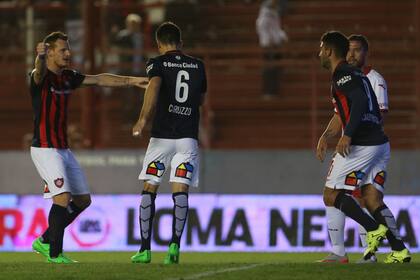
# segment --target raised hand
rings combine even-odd
[[[42,42],[41,42],[37,44],[36,50],[37,54],[40,58],[44,58],[47,52],[49,45],[49,44]]]

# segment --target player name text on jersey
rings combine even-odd
[[[168,111],[171,113],[173,113],[181,115],[190,116],[192,111],[192,108],[190,107],[183,107],[171,104],[170,104],[168,108]]]

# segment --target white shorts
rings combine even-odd
[[[160,185],[162,178],[170,163],[171,169],[170,178],[170,182],[182,183],[189,186],[198,187],[199,177],[199,156],[197,140],[191,138],[171,139],[151,138],[145,156],[142,170],[138,178],[154,185]]]
[[[39,174],[45,183],[44,190],[44,198],[50,198],[61,193],[69,192],[73,195],[78,195],[89,194],[90,192],[84,173],[83,173],[79,164],[69,149],[41,148],[35,147],[31,147],[31,156],[34,163]]]
[[[326,181],[326,187],[334,189],[341,189],[352,190],[371,183],[377,190],[383,192],[386,179],[386,170],[387,164],[390,158],[390,146],[388,142],[384,144],[375,146],[351,146],[349,155],[343,158],[340,154],[336,153],[332,160],[328,175]]]

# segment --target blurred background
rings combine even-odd
[[[38,1],[0,1],[0,163],[0,203],[0,224],[4,222],[3,230],[17,225],[1,216],[1,207],[21,208],[19,200],[29,194],[40,194],[43,186],[30,158],[29,147],[33,130],[31,101],[28,88],[28,73],[32,70],[36,44],[52,31],[60,30],[69,34],[72,53],[72,67],[88,74],[105,72],[138,76],[145,75],[144,62],[157,54],[153,32],[162,21],[173,21],[182,28],[185,53],[202,58],[207,66],[208,92],[201,124],[200,144],[202,149],[201,160],[200,188],[194,191],[203,208],[209,200],[207,207],[228,207],[230,203],[220,204],[226,193],[233,200],[250,196],[250,213],[258,219],[258,210],[277,203],[264,202],[278,199],[278,203],[289,202],[283,211],[291,211],[296,207],[306,213],[304,207],[312,207],[321,219],[324,215],[321,197],[328,161],[322,164],[316,160],[314,151],[318,139],[333,114],[329,93],[329,72],[321,68],[318,60],[319,38],[327,30],[339,30],[347,34],[364,34],[370,41],[369,63],[388,81],[389,108],[384,127],[391,140],[392,154],[386,193],[395,195],[395,208],[419,213],[420,164],[420,0],[341,0],[288,0],[268,1],[246,0],[141,0]],[[93,193],[106,196],[139,193],[142,185],[137,180],[148,139],[131,138],[131,129],[139,114],[144,92],[134,89],[83,88],[73,94],[69,111],[69,130],[70,144],[87,176]],[[323,250],[328,243],[325,225],[317,231],[324,244],[308,245],[310,249]],[[407,221],[415,221],[408,239],[413,243],[419,236],[418,220],[409,217]],[[47,208],[42,201],[35,203],[30,199],[31,209]],[[21,248],[11,241],[0,249]],[[304,239],[299,239],[295,245],[305,251]],[[296,230],[305,230],[304,223],[296,222]],[[21,231],[11,231],[10,236],[20,236]],[[296,205],[299,199],[313,203]],[[234,210],[226,223],[237,216]],[[165,183],[160,191],[170,192]],[[272,39],[266,39],[270,32],[276,32]],[[238,202],[234,209],[245,207]],[[330,148],[336,147],[332,140]]]

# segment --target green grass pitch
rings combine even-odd
[[[81,263],[64,265],[48,264],[43,257],[34,253],[20,253],[0,252],[0,279],[16,280],[21,279],[53,279],[57,280],[98,279],[119,279],[123,280],[134,279],[145,279],[149,280],[156,279],[168,280],[181,279],[221,279],[225,280],[234,279],[254,279],[258,280],[279,279],[313,280],[330,279],[348,280],[363,279],[370,280],[403,279],[420,279],[420,254],[414,254],[411,264],[395,264],[389,265],[381,263],[386,255],[379,255],[379,263],[358,265],[354,263],[347,264],[327,264],[313,263],[326,255],[322,253],[182,253],[180,265],[162,265],[164,253],[152,253],[152,264],[130,264],[130,256],[134,253],[126,252],[71,252],[67,254]],[[350,261],[355,262],[361,255],[359,254],[350,254]]]

